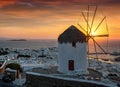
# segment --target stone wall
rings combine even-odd
[[[14,81],[16,77],[16,70],[8,69],[6,69],[5,74],[5,75],[9,75],[11,77],[12,81]]]
[[[108,87],[103,85],[92,83],[87,82],[83,82],[72,80],[67,80],[60,78],[53,77],[49,75],[50,76],[46,75],[46,76],[39,74],[41,75],[37,75],[28,73],[26,75],[26,81],[27,87]]]

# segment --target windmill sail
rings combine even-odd
[[[98,53],[97,50],[97,48],[101,49],[102,52],[106,54],[107,54],[107,53],[101,45],[100,47],[100,45],[95,39],[95,38],[100,37],[109,37],[108,28],[106,22],[106,16],[103,16],[98,22],[97,16],[100,16],[98,14],[98,10],[97,12],[98,8],[97,5],[88,5],[88,7],[87,11],[83,12],[82,11],[82,15],[81,13],[84,24],[82,23],[78,23],[78,25],[83,31],[86,35],[86,38],[88,46],[88,55],[89,53],[89,42],[90,44],[89,40],[91,39],[93,42],[94,48],[96,55]],[[105,31],[106,29],[106,33],[104,32],[100,34],[97,32],[101,31]],[[91,11],[91,7],[95,9]],[[105,28],[103,28],[103,24],[105,24]],[[93,34],[94,31],[95,34]],[[97,23],[96,21],[97,19]],[[85,13],[86,12],[88,13]],[[96,56],[97,58],[97,55]]]

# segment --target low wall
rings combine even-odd
[[[10,69],[6,69],[5,74],[11,76],[12,81],[14,81],[16,77],[16,72],[18,71]]]
[[[31,72],[27,72],[26,75],[26,81],[27,87],[109,87],[107,86],[102,85],[104,84],[100,84],[88,82],[83,81],[73,80],[73,78],[69,78],[65,79],[64,78],[59,76],[58,78],[58,76],[54,76],[42,74],[33,73]]]

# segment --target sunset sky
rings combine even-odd
[[[85,10],[86,9],[88,4],[94,4],[98,5],[102,15],[105,15],[107,18],[107,22],[109,30],[110,38],[111,39],[119,39],[120,37],[120,0],[0,0],[0,38],[16,38],[35,39],[57,39],[58,35],[62,33],[65,29],[71,25],[77,25],[78,19],[81,23],[80,19],[81,17],[81,11]]]

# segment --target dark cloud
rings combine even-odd
[[[101,4],[105,6],[107,5],[105,4],[119,4],[120,2],[120,0],[7,0],[2,2],[7,3],[1,7],[0,10],[1,13],[4,12],[7,14],[17,15],[16,16],[18,17],[16,18],[10,17],[7,19],[0,20],[3,25],[8,24],[13,26],[15,22],[17,25],[22,26],[23,23],[26,23],[26,26],[29,25],[35,24],[36,25],[39,23],[45,22],[43,23],[48,23],[46,22],[47,18],[50,20],[49,18],[53,18],[54,19],[58,17],[58,19],[67,17],[68,16],[70,17],[71,15],[71,18],[76,15],[77,16],[79,15],[83,7],[82,7],[83,5],[86,6],[91,3]],[[40,19],[39,21],[43,20],[42,21],[42,22],[39,22],[38,22],[37,18],[41,18]],[[26,16],[24,17],[26,18],[18,18],[22,16]],[[13,3],[8,3],[8,2],[12,2]],[[29,18],[26,17],[28,16]],[[19,13],[20,11],[21,13]],[[20,14],[22,13],[22,15]]]
[[[6,5],[2,7],[1,6],[1,10],[5,11],[9,11],[14,10],[14,11],[27,9],[31,9],[33,7],[30,3],[26,3],[20,2],[18,3],[17,3]]]
[[[116,4],[120,4],[120,0],[108,0],[107,3]]]
[[[0,2],[4,2],[4,4],[1,8],[1,10],[7,11],[7,10],[11,11],[10,10],[16,11],[23,10],[29,11],[30,10],[56,10],[69,8],[72,9],[70,8],[76,9],[78,8],[79,9],[80,7],[79,6],[83,5],[94,4],[100,5],[104,4],[102,5],[111,4],[120,4],[120,0],[8,0],[4,1],[0,1]],[[7,3],[9,2],[15,2],[13,3]],[[75,7],[77,6],[77,8]]]

